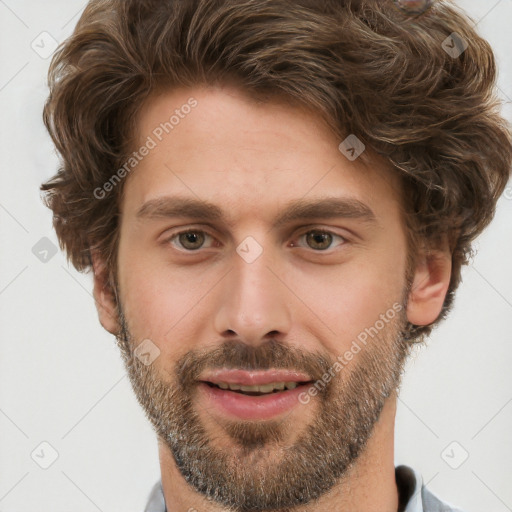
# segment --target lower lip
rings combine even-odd
[[[297,386],[295,389],[278,392],[260,396],[254,396],[246,395],[232,391],[221,389],[215,386],[211,386],[204,382],[200,382],[198,385],[202,399],[206,400],[208,409],[215,408],[222,413],[248,420],[260,420],[269,419],[289,411],[299,404],[303,405],[299,400],[299,395],[307,390],[310,385],[310,383]]]

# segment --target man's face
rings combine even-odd
[[[150,135],[156,143],[128,178],[122,199],[117,288],[120,300],[122,330],[118,338],[134,391],[164,445],[169,449],[181,474],[198,492],[238,511],[277,509],[310,502],[333,488],[360,456],[377,423],[387,397],[397,388],[407,349],[400,335],[406,323],[406,240],[397,178],[380,164],[366,167],[358,160],[350,161],[338,148],[339,142],[317,116],[279,103],[255,104],[234,89],[197,89],[174,91],[150,101],[139,120],[141,146]],[[282,216],[292,203],[300,201],[318,205],[327,198],[342,201],[335,216],[319,210],[304,217]],[[243,393],[206,383],[275,383],[295,381],[296,389]],[[222,216],[202,218],[192,207],[185,216],[171,211],[176,198],[209,202],[217,207]],[[198,104],[159,142],[155,130],[192,97]],[[143,342],[161,351],[149,366],[134,356],[134,349]],[[323,381],[316,393],[311,391],[314,381]],[[222,369],[243,371],[219,374]],[[266,370],[289,372],[271,375]]]

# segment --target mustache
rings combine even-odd
[[[187,388],[197,382],[199,376],[205,370],[214,370],[224,368],[251,371],[274,369],[283,369],[302,372],[307,374],[315,381],[320,379],[331,368],[334,363],[328,355],[317,352],[309,353],[295,347],[289,346],[275,339],[271,339],[256,346],[230,340],[225,342],[213,349],[207,349],[187,352],[178,362],[176,366],[176,375],[179,383],[182,387]]]

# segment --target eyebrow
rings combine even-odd
[[[274,223],[274,229],[295,221],[317,218],[327,219],[338,218],[356,219],[368,223],[377,224],[376,216],[369,206],[357,199],[351,198],[328,197],[324,198],[306,200],[302,199],[291,201],[285,205],[284,211],[279,214]],[[208,201],[191,198],[163,196],[146,202],[137,210],[136,219],[151,219],[180,217],[218,221],[225,221],[224,213],[220,207]]]

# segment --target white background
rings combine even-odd
[[[51,224],[51,212],[40,202],[39,185],[54,175],[58,161],[40,116],[47,93],[46,74],[50,58],[44,60],[30,46],[44,30],[60,42],[70,34],[85,4],[82,0],[0,0],[0,44],[2,61],[0,79],[1,178],[0,195],[1,264],[0,273],[0,512],[93,512],[142,511],[150,488],[160,477],[155,436],[134,397],[113,337],[101,329],[91,295],[91,276],[76,273],[60,251],[44,264],[31,251],[44,236],[58,246]],[[409,464],[421,472],[430,489],[444,499],[470,512],[512,512],[512,363],[512,336],[508,325],[512,315],[512,271],[510,266],[512,215],[512,187],[499,203],[495,221],[477,242],[479,251],[471,266],[465,269],[454,312],[433,334],[429,343],[410,362],[401,393],[396,428],[396,464]],[[466,10],[495,49],[500,69],[500,93],[507,102],[504,113],[511,120],[512,76],[512,0],[462,0],[457,3]],[[60,454],[55,463],[45,470],[36,465],[30,454],[45,440]],[[457,469],[450,468],[461,461],[466,451],[470,457]]]

